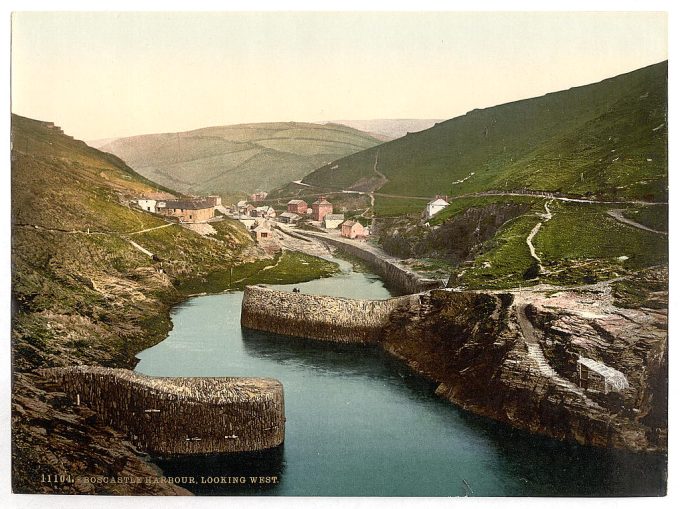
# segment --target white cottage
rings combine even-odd
[[[327,214],[324,218],[324,227],[327,229],[337,229],[345,220],[344,214]]]
[[[437,196],[436,198],[428,203],[425,210],[425,219],[431,219],[435,215],[448,206],[450,204],[443,198]]]
[[[137,202],[139,206],[143,210],[154,213],[156,213],[156,210],[157,200],[149,199],[138,199]]]

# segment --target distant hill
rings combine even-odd
[[[389,141],[404,136],[409,133],[419,132],[434,126],[441,119],[373,119],[369,120],[334,120],[329,123],[341,124],[384,138],[384,141]]]
[[[480,110],[440,123],[431,128],[334,161],[321,167],[303,179],[304,183],[329,189],[379,190],[383,194],[430,197],[436,194],[459,195],[489,190],[543,190],[579,196],[590,195],[613,199],[667,200],[667,61],[593,84]],[[423,207],[403,199],[376,196],[376,211],[389,208],[391,214]]]
[[[347,126],[335,124],[290,123],[260,123],[210,127],[186,132],[143,135],[116,139],[99,146],[101,150],[115,154],[141,174],[157,183],[187,193],[217,193],[227,197],[259,190],[269,190],[286,183],[301,178],[314,169],[328,162],[379,144],[382,140]]]

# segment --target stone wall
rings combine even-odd
[[[364,261],[388,284],[404,294],[411,294],[418,293],[433,289],[440,288],[445,285],[440,281],[424,278],[412,271],[399,265],[385,255],[378,252],[369,246],[364,247],[353,241],[348,241],[338,238],[331,238],[326,235],[305,231],[303,235],[308,235],[339,249],[348,254]]]
[[[47,369],[43,373],[60,383],[67,395],[94,410],[105,423],[126,433],[134,443],[153,455],[164,457],[183,455],[222,453],[262,450],[280,445],[284,439],[284,409],[283,386],[278,380],[261,378],[173,378],[149,377],[128,370],[86,366]]]
[[[399,306],[413,300],[418,301],[419,295],[412,295],[384,300],[361,300],[279,291],[260,286],[249,286],[245,289],[242,305],[241,324],[245,327],[279,334],[346,343],[370,343],[379,341],[393,311]]]

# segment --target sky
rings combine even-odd
[[[472,110],[586,84],[665,60],[668,52],[666,14],[637,12],[565,13],[360,12],[160,13],[15,12],[12,17],[11,96],[13,113],[56,123],[78,139],[90,140],[248,122],[394,118],[451,118]]]

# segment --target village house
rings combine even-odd
[[[351,220],[347,220],[342,223],[341,228],[341,236],[346,238],[353,239],[366,237],[368,233],[366,229],[359,222]]]
[[[279,221],[285,224],[294,224],[298,222],[301,218],[302,217],[298,214],[291,212],[283,212],[279,217]]]
[[[272,240],[273,236],[272,230],[266,222],[262,222],[262,223],[253,229],[252,228],[252,233],[253,233],[256,241],[259,242]]]
[[[319,222],[323,221],[325,216],[333,213],[333,205],[326,200],[324,196],[320,196],[319,199],[312,204],[312,219]]]
[[[257,210],[255,206],[251,204],[247,204],[244,209],[245,216],[246,215],[252,217],[258,217]]]
[[[251,207],[250,212],[250,216],[253,217],[276,218],[276,212],[271,206]]]
[[[448,201],[444,198],[449,198],[437,195],[434,200],[430,201],[427,205],[424,214],[426,219],[431,219],[431,218],[449,205]]]
[[[308,204],[304,200],[294,199],[287,202],[287,211],[291,213],[302,215],[306,214],[308,208]]]
[[[246,200],[241,200],[237,202],[236,207],[236,211],[240,214],[247,214],[246,208],[248,204]]]
[[[209,200],[202,199],[194,200],[173,200],[159,201],[156,205],[157,213],[163,215],[177,218],[181,222],[194,223],[206,221],[214,217],[214,207]]]
[[[246,216],[242,216],[244,217],[238,218],[239,222],[243,224],[248,230],[250,230],[256,226],[261,222],[258,218],[254,218]]]
[[[222,205],[222,200],[220,196],[216,195],[210,195],[205,198],[205,200],[209,203],[211,203],[213,207],[218,207]]]
[[[136,200],[137,205],[143,210],[153,213],[157,213],[158,203],[166,200],[170,200],[175,199],[175,196],[169,193],[165,192],[145,192],[140,198]]]
[[[344,214],[327,214],[324,219],[324,227],[327,229],[336,229],[342,224],[345,219]]]
[[[152,213],[156,213],[156,208],[157,200],[151,199],[138,199],[137,203],[141,209]]]
[[[254,193],[249,196],[250,201],[257,202],[263,201],[267,197],[268,193],[264,191],[260,191],[255,193]]]

